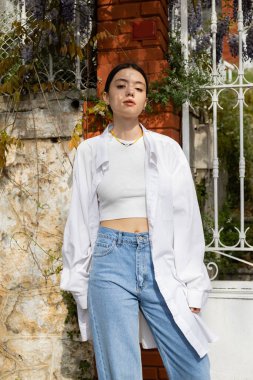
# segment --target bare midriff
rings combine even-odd
[[[143,217],[135,217],[131,218],[125,218],[109,220],[105,220],[100,222],[100,225],[106,227],[123,231],[128,232],[148,232],[149,228],[148,227],[148,219]]]

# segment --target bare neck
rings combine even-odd
[[[114,117],[113,124],[113,128],[112,130],[115,135],[120,139],[132,141],[132,140],[136,139],[142,135],[142,129],[137,118],[137,120],[115,120],[115,118]]]

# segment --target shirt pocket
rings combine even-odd
[[[93,252],[93,257],[100,257],[105,256],[111,253],[113,250],[116,244],[116,240],[108,236],[98,234],[94,247]]]

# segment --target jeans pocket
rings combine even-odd
[[[111,237],[104,235],[102,235],[98,234],[94,247],[93,254],[94,257],[100,257],[105,256],[111,253],[113,250],[116,244],[116,240],[111,238]]]

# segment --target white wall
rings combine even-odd
[[[249,281],[213,281],[213,290],[210,295],[208,303],[203,313],[204,318],[210,327],[219,337],[219,341],[210,345],[210,355],[212,380],[253,380],[253,283]]]

